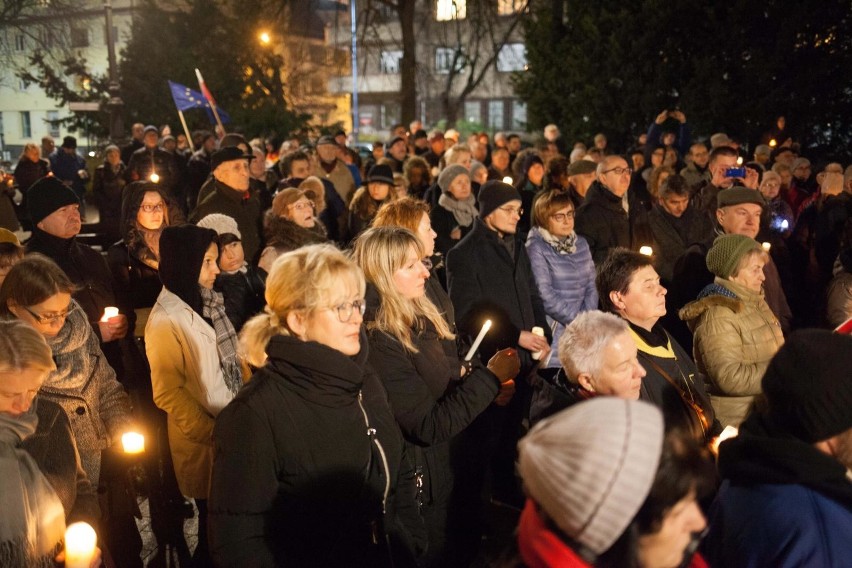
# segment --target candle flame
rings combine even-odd
[[[127,432],[122,435],[122,444],[124,452],[130,454],[135,454],[144,452],[145,446],[144,442],[145,442],[143,435],[136,432]]]

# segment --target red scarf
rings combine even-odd
[[[581,558],[565,543],[545,525],[537,510],[537,506],[531,499],[527,499],[518,527],[518,543],[521,556],[525,564],[530,568],[591,568],[591,565],[587,563]]]

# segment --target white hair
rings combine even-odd
[[[558,353],[559,359],[570,381],[576,384],[580,374],[587,374],[594,377],[598,374],[603,366],[603,351],[610,342],[617,336],[628,331],[628,326],[625,320],[618,316],[600,311],[594,310],[585,312],[575,318],[565,329],[558,342]]]

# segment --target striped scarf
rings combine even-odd
[[[214,290],[199,286],[203,305],[202,310],[202,316],[210,320],[215,331],[220,364],[228,389],[235,395],[242,387],[242,374],[237,353],[237,335],[225,312],[223,296]]]

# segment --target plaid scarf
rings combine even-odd
[[[558,254],[574,254],[576,251],[576,234],[573,230],[568,236],[561,238],[555,237],[547,230],[541,227],[537,227],[539,233],[544,241],[548,243]]]
[[[237,335],[225,312],[223,296],[216,291],[199,286],[203,305],[202,310],[202,316],[210,320],[215,331],[219,358],[226,385],[232,393],[237,394],[242,385],[242,374],[237,354]]]

